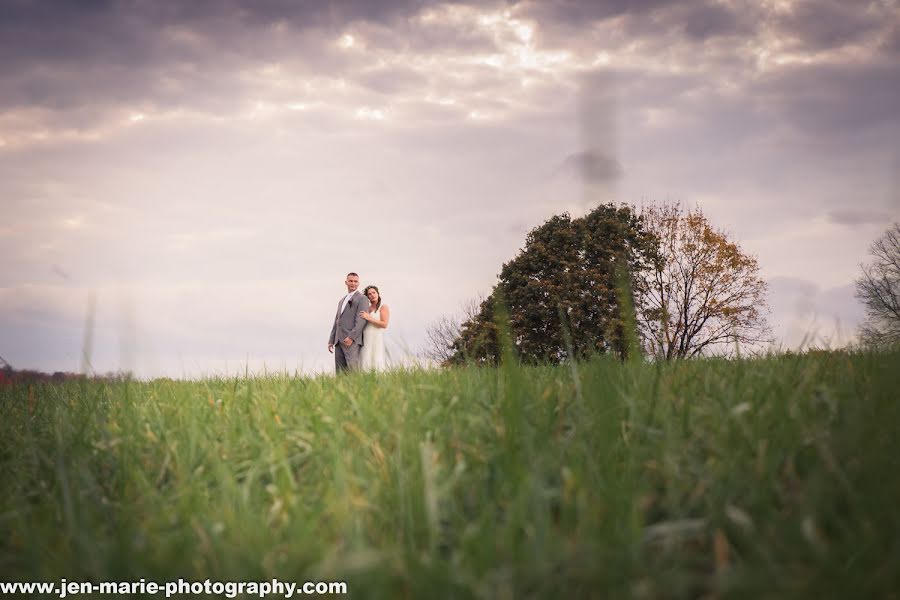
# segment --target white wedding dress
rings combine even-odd
[[[363,344],[360,349],[361,355],[361,369],[364,371],[382,371],[386,370],[386,360],[384,340],[384,333],[385,329],[377,326],[371,323],[367,323],[363,331]],[[381,320],[380,309],[370,314],[377,320]]]

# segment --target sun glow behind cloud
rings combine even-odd
[[[340,37],[338,44],[341,48],[348,49],[352,48],[356,45],[356,41],[353,35],[345,34]]]
[[[442,52],[410,54],[402,49],[376,49],[346,63],[351,72],[361,73],[372,70],[372,64],[386,72],[406,71],[427,80],[431,95],[455,88],[459,82],[481,79],[471,67],[488,67],[496,70],[500,78],[518,78],[520,88],[553,82],[562,75],[590,68],[590,62],[568,50],[540,49],[533,40],[535,24],[512,17],[510,11],[483,14],[474,8],[445,5],[441,10],[425,10],[419,18],[422,27],[450,22],[462,29],[477,28],[485,31],[494,42],[495,52],[487,54],[446,53]],[[239,96],[218,109],[155,109],[153,118],[270,120],[282,116],[286,109],[308,111],[314,107],[320,110],[342,112],[363,120],[384,120],[389,114],[383,107],[358,106],[359,87],[349,88],[344,74],[319,74],[298,77],[289,63],[269,62],[258,67],[239,70],[238,76],[256,97],[246,99],[242,110]],[[110,119],[104,119],[94,125],[74,130],[44,125],[53,114],[34,112],[15,112],[3,116],[19,120],[18,131],[0,125],[0,137],[6,146],[21,147],[36,143],[72,141],[98,141],[114,136],[122,125],[146,124],[151,115],[144,110],[130,112],[121,125]],[[461,115],[502,117],[503,110],[483,106],[478,93],[454,94],[453,103],[462,109]],[[209,42],[207,37],[179,26],[165,29],[164,34],[172,42],[198,48]],[[343,33],[337,40],[337,47],[342,51],[362,49],[358,34]],[[503,92],[499,99],[504,101],[508,110],[520,105],[517,93]],[[410,106],[416,96],[398,97],[399,104]],[[303,99],[287,102],[281,100],[287,93],[297,97],[298,91]],[[171,75],[166,75],[163,79],[180,88]],[[285,25],[279,27],[283,34]]]

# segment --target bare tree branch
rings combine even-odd
[[[658,237],[662,254],[648,280],[639,290],[643,341],[646,349],[668,360],[693,356],[724,347],[726,352],[735,341],[749,345],[769,340],[769,329],[763,314],[766,308],[766,284],[759,276],[759,267],[755,258],[746,254],[720,230],[714,229],[700,209],[684,211],[679,205],[664,204],[651,206],[642,215],[646,227]]]
[[[863,342],[873,346],[886,346],[900,344],[900,223],[894,223],[870,247],[869,252],[873,260],[869,265],[861,265],[862,275],[856,282],[856,296],[864,306],[866,318],[860,329],[860,336]]]
[[[472,298],[463,303],[458,314],[441,316],[426,327],[426,344],[421,356],[440,364],[445,364],[455,353],[454,344],[461,332],[462,324],[475,318],[479,313],[481,304],[485,299],[483,295],[476,298]]]

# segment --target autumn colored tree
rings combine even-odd
[[[463,323],[450,363],[470,361],[496,364],[500,355],[498,328],[494,320],[499,301],[505,305],[514,349],[520,360],[531,363],[554,362],[611,351],[625,357],[629,345],[626,329],[627,315],[623,315],[620,279],[622,272],[632,279],[632,287],[654,260],[656,248],[653,238],[644,231],[641,220],[629,206],[600,205],[582,218],[573,219],[567,214],[554,216],[528,234],[525,246],[514,259],[503,265],[498,282],[491,294],[482,304],[477,315]]]
[[[678,204],[653,205],[642,212],[645,227],[658,238],[659,252],[648,276],[640,279],[634,295],[638,304],[637,313],[644,346],[647,351],[666,360],[691,357],[715,351],[726,352],[735,344],[753,344],[769,341],[769,328],[766,321],[766,283],[759,275],[758,261],[746,253],[721,230],[713,227],[700,209],[683,210]]]
[[[863,342],[875,346],[886,346],[900,344],[900,223],[893,223],[891,227],[871,245],[869,252],[873,260],[868,264],[861,265],[862,275],[856,282],[856,296],[864,304],[866,319],[861,327],[860,336]]]

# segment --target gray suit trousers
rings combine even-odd
[[[335,364],[336,372],[339,372],[360,369],[360,360],[361,358],[360,345],[355,342],[348,347],[341,343],[337,344],[334,349],[335,359]]]

